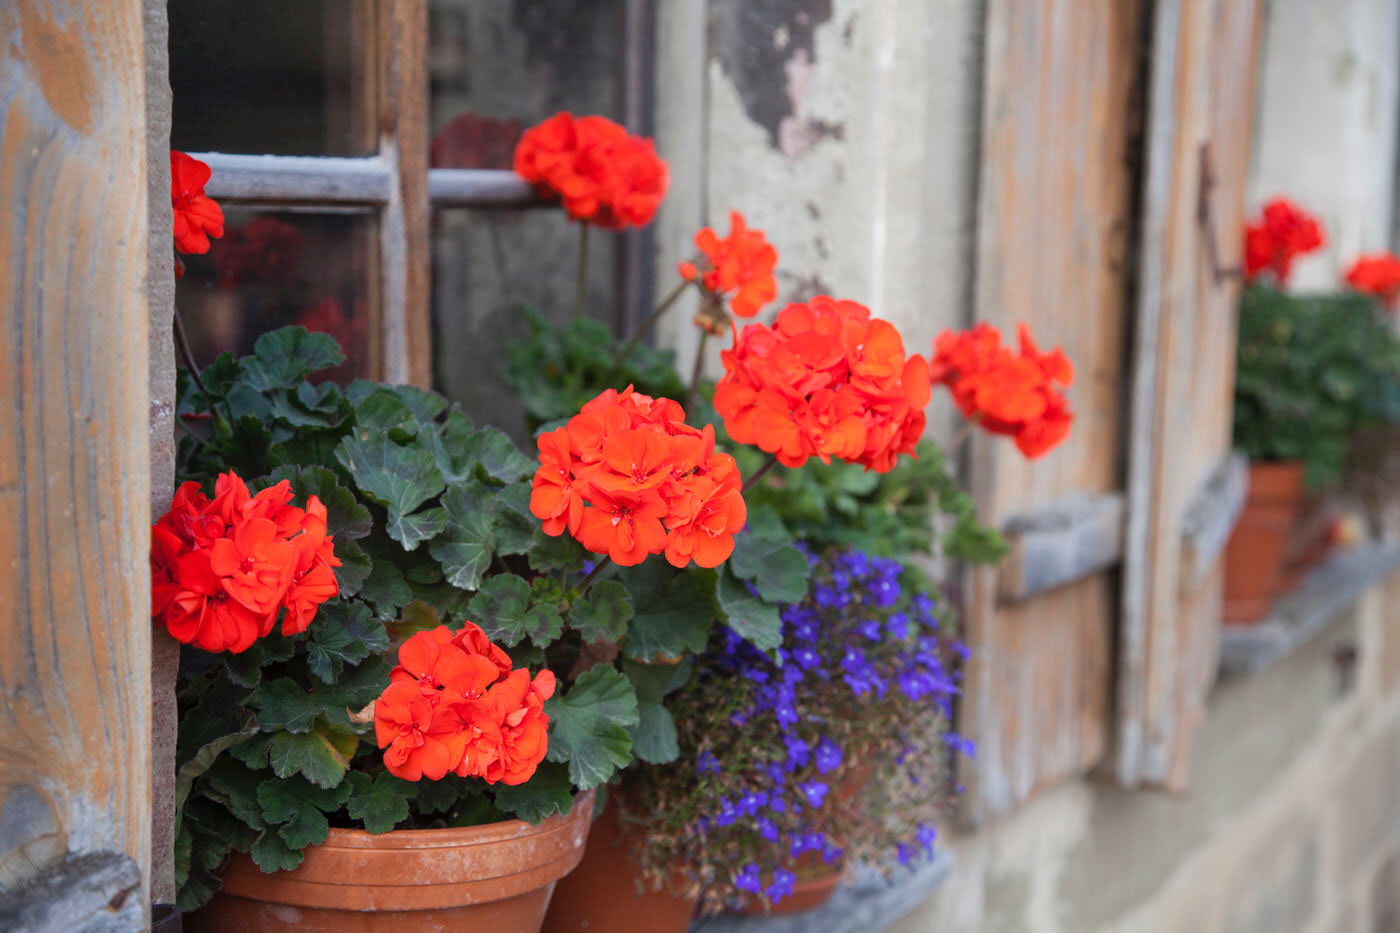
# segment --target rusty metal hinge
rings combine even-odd
[[[1222,264],[1211,211],[1214,190],[1218,183],[1213,164],[1210,141],[1202,141],[1199,150],[1199,183],[1197,203],[1197,220],[1202,233],[1215,285],[1219,286],[1227,281],[1238,279],[1243,275],[1239,264],[1228,266]]]

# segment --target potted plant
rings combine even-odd
[[[812,585],[783,595],[755,580],[753,595],[785,599],[783,639],[774,653],[739,649],[740,634],[720,628],[690,674],[656,682],[676,720],[678,757],[621,775],[579,870],[561,883],[546,923],[550,933],[642,923],[651,930],[684,929],[696,909],[803,909],[827,898],[841,878],[841,854],[909,856],[899,845],[932,844],[932,816],[947,800],[938,778],[954,738],[943,731],[958,677],[948,617],[936,628],[933,596],[900,590],[917,572],[901,563],[929,549],[935,510],[951,515],[943,553],[962,560],[993,562],[1005,552],[999,536],[977,523],[971,501],[948,474],[943,449],[928,440],[917,445],[918,460],[866,446],[872,438],[917,437],[923,423],[907,435],[882,422],[880,410],[849,409],[850,422],[816,413],[829,394],[847,391],[872,364],[920,388],[906,400],[921,410],[933,379],[946,386],[972,426],[1012,437],[1028,456],[1041,456],[1066,436],[1072,416],[1058,387],[1073,380],[1070,365],[1060,352],[1042,353],[1023,330],[1019,352],[1004,346],[991,326],[940,337],[931,358],[906,357],[897,331],[850,303],[821,298],[784,307],[772,325],[748,324],[723,356],[726,373],[712,392],[716,411],[734,448],[748,475],[763,479],[745,488],[750,516],[730,563],[737,571],[764,562],[813,564]],[[910,767],[929,778],[920,786],[882,784],[917,747],[922,759]],[[823,369],[795,379],[780,371],[784,364],[800,366],[803,357],[823,361]],[[899,821],[916,800],[928,820],[921,826]],[[860,339],[840,340],[846,314],[860,323]],[[896,741],[890,717],[918,723]],[[862,541],[884,557],[848,549]]]
[[[1340,478],[1355,434],[1366,425],[1393,421],[1400,412],[1399,345],[1373,299],[1385,286],[1369,263],[1352,270],[1356,285],[1368,290],[1299,296],[1283,291],[1294,258],[1322,243],[1316,223],[1285,201],[1268,204],[1261,219],[1246,234],[1246,286],[1241,297],[1234,410],[1234,442],[1250,459],[1249,493],[1245,508],[1227,547],[1224,619],[1229,624],[1249,624],[1265,616],[1286,581],[1286,567],[1295,545],[1305,489],[1318,489]]]
[[[595,789],[637,759],[665,761],[672,752],[670,715],[649,685],[704,647],[718,620],[772,651],[781,635],[777,604],[748,593],[744,582],[790,591],[805,580],[806,567],[747,567],[742,578],[725,566],[746,513],[735,461],[715,448],[713,430],[688,425],[679,403],[625,389],[599,392],[525,456],[499,428],[474,425],[459,408],[425,389],[357,381],[344,388],[317,376],[343,361],[333,339],[293,326],[262,335],[245,359],[224,355],[200,371],[188,353],[178,384],[180,492],[152,533],[153,614],[184,647],[179,688],[177,880],[191,929],[272,929],[294,914],[298,929],[396,929],[404,925],[482,923],[516,931],[538,928],[553,885],[580,857]],[[216,206],[201,194],[207,169],[176,180],[175,207],[213,237]],[[179,249],[208,249],[185,238]]]

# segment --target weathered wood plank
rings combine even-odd
[[[1074,362],[1078,376],[1069,398],[1077,419],[1069,439],[1046,457],[1029,462],[1004,438],[973,435],[967,473],[983,520],[999,524],[1075,494],[1092,497],[1115,493],[1120,486],[1118,457],[1127,297],[1125,251],[1133,178],[1130,148],[1134,83],[1139,69],[1141,4],[1135,2],[1090,4],[1035,0],[989,0],[986,17],[973,319],[999,325],[1014,339],[1015,324],[1025,322],[1041,345],[1061,345]],[[1007,606],[995,569],[971,573],[964,618],[973,655],[967,675],[961,729],[978,741],[978,760],[963,765],[963,815],[975,825],[1024,801],[1039,788],[1081,773],[1100,759],[1106,749],[1108,670],[1114,597],[1111,577],[1102,573],[1038,592],[1035,597]]]
[[[1216,566],[1243,509],[1248,489],[1248,460],[1242,453],[1235,452],[1222,462],[1191,501],[1182,523],[1182,549],[1179,585],[1182,590],[1193,590],[1199,588]]]
[[[1205,697],[1214,677],[1219,640],[1219,541],[1223,524],[1192,516],[1193,502],[1230,451],[1237,283],[1217,279],[1214,264],[1230,265],[1237,254],[1252,111],[1253,60],[1258,17],[1257,0],[1167,0],[1155,7],[1138,298],[1137,342],[1133,349],[1132,430],[1128,447],[1128,511],[1122,598],[1112,772],[1122,786],[1185,786],[1192,728],[1203,714]],[[1209,142],[1217,179],[1205,228],[1198,210],[1202,176],[1201,146]],[[1213,258],[1208,245],[1212,235],[1227,255]]]
[[[384,378],[391,382],[412,383],[427,387],[431,384],[430,254],[427,168],[428,156],[426,40],[428,18],[425,0],[393,0],[379,5],[380,93],[379,104],[380,152],[393,174],[390,195],[380,219],[381,251],[381,340]]]
[[[128,855],[104,852],[70,856],[22,889],[0,896],[0,929],[28,933],[129,933],[146,928],[142,900],[142,876],[134,861]]]
[[[1123,496],[1115,492],[1092,497],[1080,494],[1071,496],[1029,515],[1012,518],[1003,525],[1002,532],[1012,549],[999,567],[998,580],[1000,598],[1007,602],[1023,601],[1048,590],[1079,580],[1115,565],[1122,556]]]
[[[0,822],[1,887],[12,892],[31,875],[47,871],[67,852],[112,852],[136,865],[135,917],[142,928],[149,906],[150,801],[150,684],[148,372],[147,266],[149,245],[142,0],[23,0],[0,5],[0,34],[8,50],[0,62],[0,229],[0,434],[0,587],[0,812],[21,800],[45,819]]]
[[[394,185],[394,167],[383,155],[360,158],[230,154],[210,152],[190,154],[210,165],[212,173],[205,190],[210,196],[226,202],[325,203],[355,205],[383,205],[389,203]]]

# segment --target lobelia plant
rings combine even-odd
[[[811,596],[783,608],[783,641],[776,660],[755,651],[734,632],[721,629],[698,662],[696,673],[670,702],[679,727],[679,756],[670,764],[644,765],[627,773],[615,798],[622,823],[638,826],[632,853],[642,868],[643,883],[659,888],[681,875],[686,895],[699,898],[707,914],[742,903],[746,895],[773,904],[790,895],[798,878],[844,858],[902,864],[932,852],[937,821],[950,797],[949,750],[972,753],[971,744],[949,730],[960,675],[954,664],[967,651],[938,620],[939,606],[898,561],[873,557],[857,550],[833,550],[823,557],[810,553],[814,583]],[[766,515],[757,533],[776,519]]]

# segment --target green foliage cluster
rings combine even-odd
[[[1355,434],[1370,426],[1400,423],[1400,341],[1371,298],[1353,293],[1293,296],[1266,285],[1254,284],[1245,289],[1241,300],[1234,412],[1234,441],[1253,461],[1303,460],[1309,485],[1316,486],[1339,479]]]
[[[218,890],[216,871],[232,849],[248,853],[266,871],[296,867],[304,847],[324,840],[331,825],[385,832],[397,827],[468,826],[514,816],[535,822],[570,807],[575,792],[601,786],[637,759],[660,764],[676,755],[675,725],[662,699],[684,682],[686,659],[704,648],[716,623],[726,623],[762,651],[773,652],[782,637],[777,603],[806,595],[807,565],[780,524],[740,538],[732,562],[719,570],[676,570],[657,557],[635,568],[613,569],[584,589],[588,555],[568,537],[547,537],[527,508],[535,462],[495,427],[476,426],[458,407],[423,389],[358,381],[344,388],[311,377],[343,359],[332,338],[293,327],[264,334],[249,357],[221,356],[196,379],[181,372],[178,418],[191,429],[178,450],[178,473],[210,490],[218,473],[234,469],[254,490],[288,478],[302,503],[313,493],[325,503],[338,557],[339,596],[323,604],[307,632],[289,638],[273,634],[239,655],[183,650],[179,691],[177,879],[181,906],[194,909]],[[561,686],[545,707],[550,719],[548,758],[531,780],[515,788],[474,779],[404,782],[385,771],[365,707],[386,687],[395,647],[414,632],[473,620],[520,665],[554,670]]]

